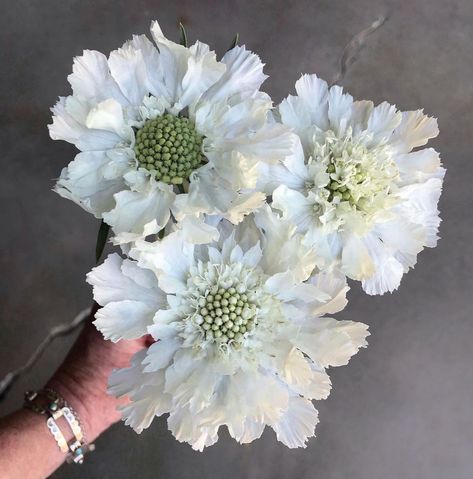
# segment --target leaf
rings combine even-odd
[[[230,47],[227,51],[231,50],[237,46],[238,45],[239,37],[239,33],[237,33],[234,38]]]
[[[102,220],[100,226],[97,237],[96,248],[96,263],[98,263],[101,257],[107,241],[109,233],[110,227],[109,225],[104,222],[104,220]]]
[[[187,34],[184,26],[180,21],[179,25],[180,31],[180,45],[187,47],[188,45]]]

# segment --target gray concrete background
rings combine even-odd
[[[371,38],[342,84],[356,97],[390,101],[405,109],[422,108],[439,119],[441,134],[435,143],[448,170],[440,207],[442,211],[441,241],[438,248],[421,253],[416,269],[408,274],[396,294],[373,298],[363,295],[358,287],[351,289],[349,307],[338,317],[363,321],[371,326],[370,348],[360,352],[347,367],[331,370],[334,388],[329,399],[318,404],[321,419],[317,436],[305,450],[291,451],[278,444],[270,431],[250,446],[238,446],[223,432],[221,442],[200,454],[174,440],[160,418],[140,437],[121,425],[114,426],[97,442],[98,449],[81,468],[64,466],[54,478],[204,478],[431,479],[470,479],[473,475],[473,350],[472,289],[473,125],[473,2],[469,0],[398,0],[389,3],[375,0],[267,1],[117,1],[17,0],[3,3],[0,18],[0,143],[1,147],[0,238],[0,376],[25,361],[51,326],[70,319],[91,301],[91,293],[83,278],[92,265],[97,222],[73,204],[49,191],[62,166],[72,159],[74,148],[64,143],[52,142],[48,136],[49,109],[58,95],[69,93],[65,78],[70,71],[72,58],[86,48],[109,52],[134,33],[147,32],[151,20],[157,17],[168,35],[177,37],[177,20],[185,22],[191,40],[199,38],[224,52],[238,30],[243,41],[267,62],[266,72],[271,76],[264,87],[278,101],[291,90],[301,72],[315,72],[329,80],[336,71],[338,60],[346,42],[383,12],[392,11],[391,20]],[[24,389],[40,387],[65,354],[73,337],[54,342],[32,372],[19,382],[0,406],[0,415],[19,406]]]

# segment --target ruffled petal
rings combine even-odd
[[[172,187],[161,182],[149,181],[145,181],[144,184],[138,184],[133,180],[132,186],[135,190],[124,190],[114,195],[115,203],[115,207],[103,215],[104,220],[112,227],[114,232],[118,235],[121,233],[135,233],[138,238],[150,234],[156,233],[164,227],[170,218],[170,210],[175,197]],[[115,239],[118,243],[123,237],[118,236]],[[130,181],[130,176],[126,174],[125,179]],[[154,224],[154,228],[149,227]]]
[[[292,390],[298,394],[308,399],[315,399],[319,400],[326,399],[330,393],[331,387],[331,382],[329,377],[323,369],[318,369],[304,356],[302,352],[293,348],[281,366],[279,374]]]
[[[436,137],[439,133],[437,120],[424,114],[421,109],[416,111],[408,111],[402,113],[402,119],[400,124],[395,130],[391,138],[389,143],[392,148],[399,153],[408,153],[414,148],[425,145],[429,139]]]
[[[399,211],[403,217],[409,221],[423,226],[425,235],[425,246],[430,247],[435,247],[438,240],[438,230],[441,220],[439,216],[438,203],[442,188],[442,179],[445,172],[442,168],[438,172],[439,178],[432,178],[422,184],[416,184],[404,187],[400,190],[399,195],[404,201],[399,206]]]
[[[156,372],[145,375],[146,383],[135,393],[130,397],[133,402],[119,407],[125,424],[132,427],[138,433],[140,433],[149,426],[155,417],[169,412],[172,404],[172,400],[171,396],[163,392],[164,374],[161,370]]]
[[[367,129],[373,136],[369,144],[373,144],[386,143],[391,137],[394,131],[399,125],[401,123],[402,115],[396,108],[396,107],[386,102],[383,102],[375,107],[371,112],[367,122]]]
[[[370,295],[383,294],[386,292],[392,292],[399,287],[403,275],[405,271],[404,266],[396,259],[394,250],[386,245],[377,237],[373,234],[369,234],[363,239],[363,243],[371,259],[373,266],[373,274],[367,276],[362,279],[362,286],[365,292]]]
[[[86,125],[88,129],[104,130],[115,134],[118,136],[113,144],[118,144],[123,140],[128,142],[129,144],[133,141],[134,135],[132,128],[125,124],[122,106],[114,99],[107,99],[100,103],[89,112],[86,119]]]
[[[314,221],[314,210],[312,201],[297,190],[290,189],[285,185],[281,185],[273,192],[272,203],[273,208],[281,211],[282,217],[297,226],[299,232],[307,232]]]
[[[316,126],[321,129],[327,129],[329,125],[328,122],[328,84],[313,73],[312,75],[302,75],[300,79],[296,82],[295,87],[298,96],[302,101],[306,109],[310,116],[310,124]]]
[[[63,140],[76,145],[80,137],[86,132],[85,121],[89,110],[89,106],[72,96],[67,97],[60,97],[57,103],[51,109],[53,116],[53,120],[52,124],[48,125],[50,136],[53,140]]]
[[[326,314],[334,314],[344,309],[348,302],[346,297],[349,287],[347,284],[345,276],[340,271],[323,271],[311,277],[309,281],[328,297],[328,299],[324,301],[316,301],[315,297],[311,305],[312,313],[319,316]]]
[[[111,372],[108,382],[108,393],[112,394],[118,398],[131,395],[139,390],[145,382],[143,376],[141,375],[143,368],[142,362],[146,355],[146,349],[142,349],[133,355],[130,366],[126,368],[116,369]]]
[[[177,113],[199,99],[201,95],[221,77],[225,70],[225,65],[217,62],[215,53],[210,51],[207,45],[198,42],[189,49],[168,40],[163,34],[158,22],[154,21],[151,26],[151,32],[160,52],[160,56],[162,63],[162,70],[164,74],[163,82],[168,90],[168,98],[171,105],[170,112]]]
[[[272,425],[278,440],[290,448],[306,447],[306,443],[309,437],[314,436],[315,428],[318,422],[318,413],[311,402],[302,398],[294,396],[290,398],[288,409],[279,421]]]
[[[131,105],[136,107],[140,105],[144,98],[148,93],[147,69],[141,49],[136,49],[132,42],[127,42],[119,49],[111,52],[108,61],[109,66],[112,76]]]
[[[155,309],[140,301],[126,300],[115,302],[110,302],[96,312],[94,324],[99,331],[103,334],[104,338],[116,342],[123,339],[131,340],[139,338],[147,334],[147,327],[152,323]]]
[[[194,415],[186,408],[175,408],[168,417],[168,427],[178,441],[182,442],[186,442],[190,444],[194,450],[201,451],[206,447],[213,445],[218,440],[217,427],[199,427],[196,423]]]
[[[308,170],[305,164],[304,155],[300,141],[298,137],[294,135],[293,141],[294,141],[291,153],[285,157],[283,161],[277,164],[268,164],[264,163],[259,165],[259,175],[257,187],[271,196],[275,189],[282,185],[284,185],[293,190],[302,191],[309,180]]]
[[[289,223],[280,219],[276,213],[272,212],[269,207],[262,207],[255,215],[255,222],[258,227],[263,229],[265,233],[262,243],[263,256],[261,264],[268,275],[274,275],[278,273],[289,271],[293,274],[296,281],[303,281],[307,279],[315,267],[316,261],[316,257],[315,253],[310,246],[303,244],[302,237],[294,236],[295,228]]]
[[[363,239],[355,234],[347,234],[343,242],[343,246],[341,258],[341,269],[347,276],[353,279],[360,280],[371,277],[375,271],[375,265],[368,249]]]
[[[221,61],[227,67],[221,78],[206,92],[202,101],[219,101],[227,99],[236,94],[244,98],[250,96],[257,91],[267,77],[263,72],[264,65],[257,55],[247,50],[245,46],[238,46],[226,52]]]
[[[175,293],[185,286],[188,271],[193,260],[194,245],[186,242],[182,232],[176,232],[168,235],[161,241],[153,243],[149,243],[145,241],[137,241],[130,252],[130,256],[136,259],[141,267],[148,268],[155,272],[164,291],[168,293]]]
[[[71,84],[74,95],[91,103],[98,103],[112,97],[124,106],[129,105],[128,101],[111,75],[108,63],[106,56],[97,51],[85,50],[82,56],[75,57],[73,65],[73,73],[68,76],[69,83]]]
[[[62,171],[61,175],[54,188],[54,189],[60,196],[70,199],[98,218],[101,218],[103,213],[111,209],[115,205],[114,195],[123,189],[125,186],[122,178],[117,175],[110,175],[106,176],[110,169],[110,164],[115,162],[109,158],[106,152],[84,152],[78,154],[72,162]],[[124,171],[129,167],[126,163],[115,163],[114,166],[118,174],[120,170]]]
[[[154,372],[167,367],[172,360],[174,355],[181,345],[181,341],[175,338],[158,341],[150,346],[147,351],[146,356],[143,360],[144,372]]]
[[[347,93],[343,93],[342,87],[334,86],[329,90],[328,111],[328,116],[330,124],[330,128],[338,134],[343,135],[349,126],[350,126],[353,102],[353,97]]]
[[[95,301],[103,307],[109,303],[127,300],[141,302],[157,311],[162,306],[164,298],[158,287],[158,283],[156,278],[151,271],[147,271],[139,268],[135,262],[127,259],[123,260],[118,254],[115,253],[108,256],[102,264],[92,269],[87,275],[87,282],[93,286],[93,292]]]
[[[338,321],[334,319],[325,317],[299,323],[300,331],[299,335],[294,339],[294,344],[314,361],[322,367],[337,366],[346,365],[351,357],[358,352],[359,348],[367,346],[366,338],[369,334],[367,325],[361,323],[350,321]]]

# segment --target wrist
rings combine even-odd
[[[72,407],[77,413],[86,433],[88,441],[92,441],[121,417],[117,409],[117,399],[107,394],[108,378],[113,368],[110,358],[113,356],[109,350],[111,344],[106,343],[91,325],[87,325],[65,361],[49,382],[47,386],[57,391]]]
[[[120,419],[120,414],[117,408],[118,404],[126,401],[126,399],[118,399],[107,393],[108,379],[113,370],[127,367],[133,354],[146,346],[146,339],[134,341],[123,341],[116,343],[105,341],[101,335],[91,323],[87,323],[84,329],[64,362],[46,386],[56,390],[76,411],[83,425],[88,441],[92,441],[105,430]]]
[[[77,377],[73,374],[61,370],[48,382],[47,386],[55,391],[67,401],[78,415],[82,427],[88,442],[95,440],[98,436],[115,422],[113,414],[110,414],[110,404],[108,404],[108,397],[106,392],[102,385],[90,378],[85,379],[81,377]]]

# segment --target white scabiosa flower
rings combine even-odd
[[[121,407],[124,421],[138,432],[149,426],[154,417],[168,413],[168,426],[178,440],[188,442],[197,451],[217,442],[219,426],[227,426],[230,434],[240,443],[248,443],[260,437],[266,425],[274,429],[279,440],[289,447],[304,447],[308,438],[313,436],[318,417],[311,400],[327,398],[331,385],[326,367],[345,365],[353,354],[366,345],[367,326],[361,323],[335,320],[324,315],[337,312],[345,306],[347,286],[344,275],[328,273],[312,274],[316,261],[313,249],[303,244],[294,227],[281,220],[267,208],[230,229],[226,221],[220,224],[220,239],[210,244],[196,245],[185,242],[181,231],[172,233],[159,242],[138,241],[130,253],[137,261],[123,260],[115,253],[88,275],[88,282],[93,285],[95,300],[104,307],[96,315],[95,325],[107,338],[116,341],[150,333],[156,341],[150,348],[137,354],[129,368],[115,371],[110,378],[110,392],[118,396],[128,396],[131,402]]]
[[[281,125],[266,121],[273,102],[258,89],[267,76],[262,73],[263,65],[258,56],[239,46],[230,49],[219,62],[207,45],[197,42],[189,48],[172,42],[165,38],[157,22],[150,26],[155,45],[144,36],[136,36],[107,57],[96,51],[86,51],[74,60],[73,71],[68,78],[73,90],[72,95],[60,99],[53,109],[53,122],[49,127],[51,138],[71,142],[81,151],[63,171],[55,189],[62,196],[70,199],[113,227],[116,243],[126,243],[159,231],[168,221],[172,212],[175,219],[198,223],[204,213],[223,216],[236,224],[247,213],[261,205],[265,198],[264,194],[255,190],[259,162],[275,162],[290,151],[293,139]]]
[[[355,101],[337,85],[329,89],[326,82],[313,75],[304,75],[296,84],[297,96],[289,96],[279,106],[280,119],[300,137],[300,146],[282,164],[268,169],[264,187],[268,193],[273,193],[273,206],[282,212],[283,216],[293,222],[329,265],[338,263],[344,274],[353,279],[362,281],[363,288],[369,294],[380,294],[397,289],[404,273],[416,263],[417,254],[425,247],[435,247],[438,238],[437,234],[440,221],[437,205],[441,191],[444,172],[437,152],[431,148],[419,149],[438,134],[437,122],[420,111],[401,112],[387,102],[376,106],[370,101]]]

